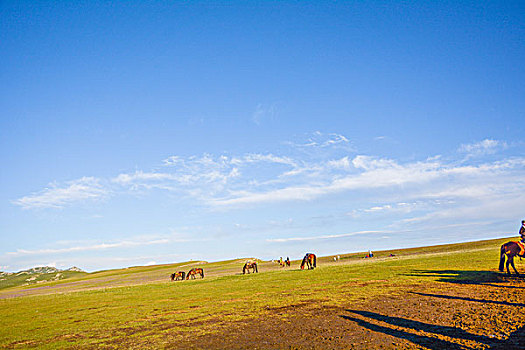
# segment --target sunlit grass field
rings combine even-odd
[[[281,268],[273,262],[260,262],[258,274],[241,275],[242,260],[198,264],[207,272],[205,278],[180,282],[169,282],[169,274],[179,269],[187,270],[197,262],[168,265],[141,267],[93,273],[40,285],[4,289],[0,291],[0,312],[2,323],[0,330],[0,348],[35,347],[41,348],[94,347],[103,346],[118,347],[125,338],[127,344],[133,343],[152,348],[162,347],[166,341],[216,331],[221,327],[270,315],[287,320],[286,306],[309,304],[318,308],[329,306],[346,306],[354,302],[365,301],[380,294],[397,294],[411,286],[443,279],[483,279],[491,271],[496,271],[499,259],[499,246],[508,239],[487,241],[402,250],[378,252],[373,259],[363,259],[363,254],[341,255],[339,262],[328,256],[318,259],[318,268],[314,270],[301,270],[296,260],[290,268]],[[31,288],[38,288],[39,293],[24,295]],[[46,294],[46,286],[54,287],[52,294]],[[523,269],[523,263],[517,262],[518,269]]]

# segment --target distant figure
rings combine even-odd
[[[522,220],[522,226],[520,227],[519,234],[521,237],[521,242],[524,243],[525,243],[525,220]]]
[[[371,250],[369,250],[369,253],[368,255],[371,259],[373,256],[373,254]]]

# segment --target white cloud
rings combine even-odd
[[[345,157],[335,160],[331,160],[327,162],[327,165],[330,167],[338,169],[342,169],[349,170],[351,167],[351,163],[347,155]]]
[[[84,177],[79,179],[67,182],[66,187],[59,187],[55,184],[54,184],[40,192],[14,200],[13,203],[20,206],[24,209],[47,208],[60,208],[72,203],[87,200],[94,200],[106,197],[109,193],[107,189],[102,185],[100,180],[93,177]]]
[[[317,131],[312,134],[308,138],[306,142],[298,143],[289,142],[289,144],[297,148],[335,148],[343,147],[350,151],[354,149],[350,145],[350,140],[341,134],[335,133],[328,133],[328,134],[318,131]]]
[[[459,147],[458,151],[462,153],[466,153],[468,158],[481,156],[495,153],[499,150],[507,148],[507,144],[501,141],[488,139],[475,143],[469,144],[463,144]]]
[[[443,163],[436,159],[430,159],[426,161],[401,164],[389,159],[378,159],[361,155],[355,157],[352,162],[358,172],[343,174],[333,174],[327,173],[329,166],[321,166],[317,169],[325,175],[326,181],[322,181],[320,176],[314,179],[303,178],[304,184],[296,186],[293,182],[281,188],[257,192],[244,190],[238,191],[230,191],[230,197],[212,198],[209,204],[223,206],[297,200],[310,200],[315,198],[345,191],[355,191],[371,189],[388,188],[406,191],[411,187],[422,197],[478,197],[490,191],[501,191],[509,188],[509,184],[502,184],[502,178],[512,176],[514,170],[518,172],[518,180],[523,171],[524,159],[515,159],[473,166],[459,166]],[[512,183],[516,187],[517,180]]]
[[[128,174],[124,173],[119,175],[111,181],[122,185],[126,185],[133,184],[139,182],[161,181],[166,180],[172,180],[176,179],[170,174],[164,173],[150,173],[139,171],[134,172],[136,173]]]
[[[175,192],[185,198],[214,207],[227,207],[289,201],[307,201],[342,192],[354,192],[366,197],[366,191],[385,192],[395,192],[399,198],[390,201],[413,201],[419,199],[462,198],[478,199],[512,190],[511,185],[519,187],[523,182],[525,159],[517,157],[474,165],[443,160],[439,155],[421,161],[405,162],[362,154],[350,156],[347,149],[341,150],[340,146],[349,146],[349,139],[337,133],[327,134],[316,132],[309,138],[307,143],[293,144],[294,148],[309,148],[313,152],[294,153],[292,148],[286,154],[260,153],[249,153],[233,156],[204,154],[200,156],[183,157],[174,155],[163,160],[163,171],[145,171],[139,170],[129,173],[122,173],[103,183],[96,178],[84,178],[70,182],[62,188],[55,186],[38,193],[18,199],[14,203],[25,208],[56,208],[79,201],[102,198],[109,193],[118,194],[124,191],[157,190]],[[488,152],[497,148],[505,147],[506,143],[487,139],[479,143],[460,146],[464,152]],[[363,213],[399,210],[399,206],[387,207],[388,203],[359,211]],[[323,152],[325,148],[338,151],[332,154]]]

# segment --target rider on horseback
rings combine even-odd
[[[519,234],[521,237],[521,242],[524,243],[525,243],[525,220],[522,220],[522,226],[520,227]]]

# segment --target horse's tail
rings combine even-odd
[[[175,273],[171,274],[171,281],[173,281],[175,277]]]
[[[243,274],[247,273],[246,272],[247,265],[246,263],[243,267]]]
[[[202,278],[204,278],[204,270],[202,269],[201,268],[200,273]]]
[[[184,280],[186,275],[186,274],[183,270],[181,273],[181,280]]]
[[[501,253],[500,256],[499,271],[504,271],[504,267],[506,252],[506,244],[504,244],[501,246],[500,253]]]
[[[256,261],[254,264],[255,272],[258,273],[258,269]]]
[[[316,256],[317,255],[313,254],[313,263],[314,269],[316,266]]]
[[[186,276],[186,280],[190,280],[189,279],[192,273],[193,269],[192,269],[189,271],[188,272]]]

